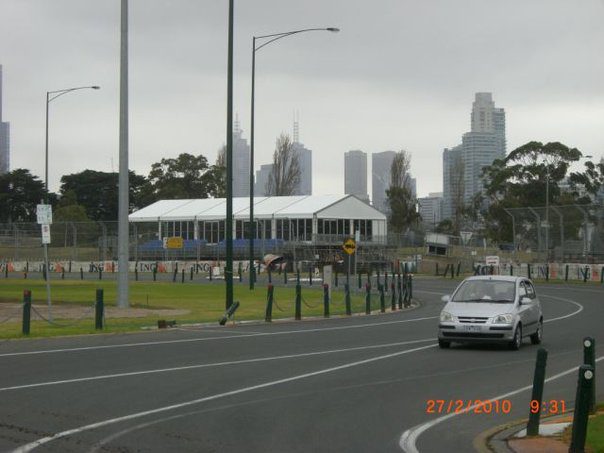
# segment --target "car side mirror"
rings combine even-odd
[[[441,301],[446,303],[450,301],[450,295],[444,295],[441,297]]]
[[[531,303],[531,298],[525,295],[520,298],[520,302],[519,303],[520,305],[528,303]]]

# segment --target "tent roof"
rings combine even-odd
[[[333,207],[342,204],[347,218],[356,219],[379,220],[386,220],[385,215],[351,195],[313,195],[307,196],[254,197],[254,218],[311,218],[315,215],[320,218],[331,218],[329,213],[333,211]],[[226,198],[209,198],[200,199],[160,200],[129,215],[129,221],[134,222],[213,220],[225,219],[226,213]],[[249,219],[249,197],[234,197],[233,202],[233,214],[235,219]],[[343,218],[341,213],[338,217]]]

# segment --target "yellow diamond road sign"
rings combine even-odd
[[[354,254],[356,249],[356,244],[354,240],[355,239],[350,238],[343,242],[342,248],[345,252],[350,255]]]

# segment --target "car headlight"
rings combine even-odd
[[[496,316],[495,316],[493,320],[493,323],[498,324],[511,324],[513,320],[513,316],[510,314],[501,314]]]
[[[440,315],[440,322],[453,322],[455,321],[455,317],[451,314],[445,311],[442,311]]]

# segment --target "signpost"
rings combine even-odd
[[[49,321],[52,321],[50,286],[50,271],[48,253],[48,246],[51,242],[50,229],[50,224],[52,224],[52,206],[45,204],[38,204],[36,212],[37,219],[37,223],[41,225],[42,243],[44,248],[45,268],[47,299]]]
[[[347,283],[349,285],[350,271],[352,255],[354,255],[356,250],[356,243],[354,239],[353,238],[349,238],[344,241],[344,242],[342,246],[343,249],[348,256],[347,260],[348,260]]]

